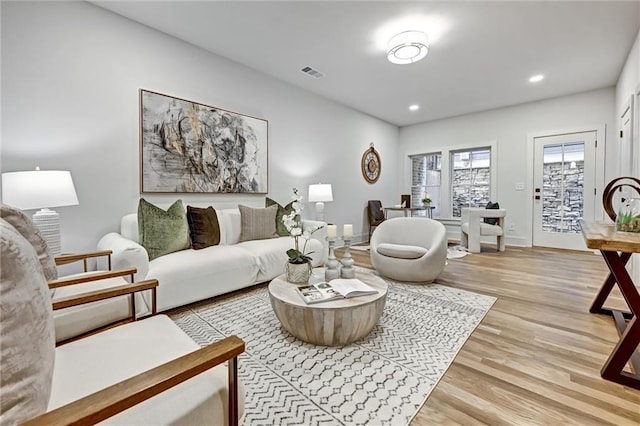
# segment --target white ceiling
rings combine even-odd
[[[501,2],[479,1],[458,2],[338,1],[94,1],[97,5],[191,43],[212,52],[358,110],[400,126],[615,85],[640,26],[640,1],[575,1]],[[430,52],[424,60],[410,65],[394,65],[386,60],[386,43],[393,34],[407,30],[422,30],[430,36]],[[308,65],[326,74],[322,79],[313,79],[299,70]],[[528,83],[528,77],[539,73],[544,74],[546,79],[536,84]],[[408,106],[414,103],[421,105],[419,111],[409,112]]]

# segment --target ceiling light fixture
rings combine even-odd
[[[427,55],[428,51],[427,37],[425,33],[418,31],[405,31],[394,36],[389,40],[387,52],[387,57],[390,62],[397,64],[409,64],[419,61]]]
[[[415,104],[411,105],[409,107],[410,112],[411,111],[416,111],[420,108],[419,105]]]
[[[535,75],[529,78],[529,82],[536,83],[534,82],[539,82],[544,79],[544,75],[538,74],[539,75]]]

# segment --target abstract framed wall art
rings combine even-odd
[[[146,90],[140,89],[140,123],[141,193],[268,193],[268,124],[266,120],[249,116]]]

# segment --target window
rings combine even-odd
[[[483,207],[490,201],[491,193],[491,148],[479,148],[477,149],[451,152],[450,156],[451,162],[451,211],[453,217],[460,217],[462,207]]]
[[[431,206],[435,207],[431,214],[435,217],[440,215],[441,191],[441,170],[442,154],[438,153],[433,153],[429,154],[423,154],[410,156],[412,173],[411,186],[411,203],[413,207],[419,207],[423,205],[422,201],[424,193],[428,193],[432,201]],[[418,215],[425,215],[426,211],[414,212]]]

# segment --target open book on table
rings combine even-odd
[[[311,304],[344,298],[348,298],[378,293],[378,291],[356,278],[351,279],[333,279],[330,283],[322,282],[297,288],[298,293],[307,304]]]

